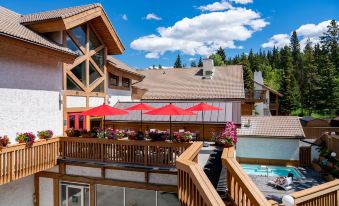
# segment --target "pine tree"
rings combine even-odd
[[[191,65],[189,66],[193,67],[197,67],[196,63],[193,59],[193,61],[191,61]]]
[[[203,62],[201,57],[199,58],[198,67],[203,67]]]
[[[218,54],[213,54],[208,58],[213,59],[214,65],[215,66],[221,66],[225,63],[222,61],[222,57]]]
[[[332,20],[328,26],[326,27],[328,28],[326,32],[325,31],[321,37],[320,35],[320,39],[323,46],[329,53],[330,57],[329,57],[332,62],[336,68],[337,73],[339,73],[339,26],[336,20]]]
[[[220,55],[221,59],[225,65],[226,61],[226,57],[225,50],[221,47],[219,47],[219,48],[216,53],[216,54]]]
[[[162,69],[162,65],[160,63],[158,66],[159,69]]]
[[[251,69],[250,68],[249,62],[246,55],[243,53],[241,57],[241,58],[240,62],[243,68],[243,75],[244,85],[245,89],[249,90],[253,90],[254,83],[253,82],[253,73]]]
[[[305,96],[304,91],[304,81],[305,83],[304,74],[302,58],[302,55],[300,49],[300,45],[296,31],[293,31],[292,35],[290,39],[290,45],[291,53],[293,61],[293,66],[294,74],[298,83],[298,88],[300,91],[300,95],[301,107],[303,113],[303,97]]]
[[[278,68],[278,66],[280,59],[280,54],[278,49],[274,46],[272,50],[272,57],[271,64],[272,68]]]
[[[317,94],[319,82],[319,78],[314,58],[314,53],[310,41],[308,41],[304,49],[303,61],[304,71],[304,80],[305,78],[303,92],[304,97],[302,103],[301,101],[301,106],[307,110],[307,115],[311,117],[312,113],[316,108],[315,106],[318,100],[317,99]]]
[[[176,60],[174,64],[174,68],[182,68],[182,64],[180,55],[178,53]]]
[[[251,70],[253,71],[251,72],[255,72],[256,71],[256,67],[255,63],[256,65],[255,60],[256,62],[254,54],[252,49],[251,48],[248,56],[248,58]]]
[[[284,114],[289,114],[298,107],[298,100],[299,96],[298,95],[297,84],[294,76],[293,69],[293,60],[291,54],[290,48],[286,45],[280,52],[280,62],[279,67],[282,71],[282,75],[281,82],[280,91],[284,96],[280,98],[280,111]]]

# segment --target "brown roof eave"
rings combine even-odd
[[[8,38],[25,43],[42,48],[48,49],[50,51],[65,60],[64,62],[67,63],[72,63],[77,57],[78,56],[74,53],[64,51],[54,48],[41,44],[24,39],[13,36],[0,32],[0,36],[2,36],[6,38]]]

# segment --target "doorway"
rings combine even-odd
[[[75,184],[71,183],[67,183],[63,182],[62,184],[61,182],[61,198],[60,205],[63,206],[89,206],[89,186],[87,185]]]
[[[77,113],[68,113],[67,116],[67,128],[81,129],[85,129],[86,127],[86,116],[82,115],[83,114],[79,112]]]

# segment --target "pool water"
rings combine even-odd
[[[294,167],[274,166],[269,165],[265,165],[245,164],[241,164],[242,167],[246,173],[250,175],[254,175],[267,176],[267,172],[268,174],[268,176],[278,176],[282,177],[287,176],[290,171],[294,176],[295,179],[299,179],[305,177]]]

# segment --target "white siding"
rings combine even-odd
[[[89,100],[89,105],[90,107],[94,107],[102,105],[104,102],[104,98],[102,97],[90,97]]]
[[[39,180],[39,205],[42,206],[52,206],[54,205],[53,201],[54,197],[53,184],[53,179],[51,178],[44,178],[40,177]]]
[[[67,108],[82,107],[86,107],[86,97],[71,96],[67,96],[66,105]]]
[[[34,204],[33,200],[34,201],[33,197],[34,193],[34,175],[33,175],[26,177],[4,185],[0,185],[0,205],[3,206],[33,206]]]
[[[108,99],[109,97],[108,101],[111,106],[115,105],[118,101],[132,101],[131,94],[132,96],[132,94],[131,90],[117,90],[108,88],[107,91]]]
[[[246,137],[239,137],[238,142],[236,146],[236,151],[237,157],[256,158],[270,159],[287,160],[299,160],[299,139],[290,139],[268,138]]]
[[[62,116],[63,112],[62,108],[60,91],[62,90],[62,69],[61,64],[55,61],[51,58],[46,58],[42,56],[39,58],[27,58],[24,56],[19,56],[11,55],[0,52],[0,126],[0,135],[9,135],[12,143],[15,143],[15,137],[17,132],[25,132],[30,131],[35,133],[40,130],[51,129],[57,135],[62,135]]]

